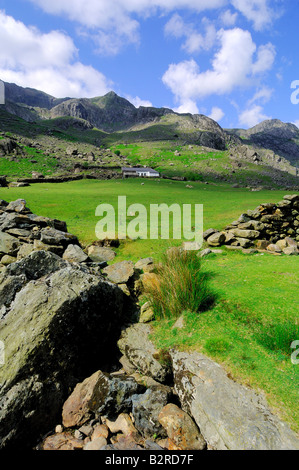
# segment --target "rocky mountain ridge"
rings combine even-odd
[[[57,99],[40,91],[29,88],[23,88],[13,84],[5,83],[6,97],[6,104],[4,108],[10,115],[18,116],[34,126],[37,123],[49,123],[50,129],[53,125],[57,132],[64,132],[71,127],[78,130],[82,130],[82,139],[87,132],[95,131],[103,136],[118,135],[121,141],[128,134],[137,141],[167,141],[171,140],[187,144],[198,145],[208,149],[223,150],[230,150],[232,158],[242,162],[261,163],[280,171],[295,175],[296,171],[295,167],[299,159],[299,130],[294,124],[284,123],[276,119],[265,121],[248,130],[238,129],[223,129],[218,123],[204,115],[179,114],[168,108],[142,107],[137,108],[127,100],[119,96],[112,91],[101,97],[89,98],[69,98]]]

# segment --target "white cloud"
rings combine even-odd
[[[220,19],[223,26],[227,27],[231,27],[235,25],[237,20],[238,14],[237,12],[233,13],[232,14],[231,10],[226,10],[220,15]]]
[[[299,130],[299,120],[297,120],[292,123],[295,124]]]
[[[173,36],[177,38],[185,37],[186,38],[185,42],[182,47],[184,49],[190,54],[204,50],[208,50],[214,45],[216,38],[216,30],[214,25],[209,22],[206,18],[203,18],[202,23],[202,29],[205,29],[204,35],[198,32],[194,24],[184,22],[182,18],[179,14],[175,13],[167,23],[165,26],[165,31],[166,35]]]
[[[251,86],[256,83],[256,75],[271,68],[273,61],[269,59],[270,53],[275,51],[269,45],[260,47],[256,56],[257,47],[253,41],[250,32],[237,28],[227,30],[220,30],[217,34],[217,38],[220,46],[212,61],[212,68],[205,71],[201,71],[198,64],[193,59],[170,65],[168,69],[162,77],[164,83],[174,94],[177,101],[182,104],[191,100],[195,101],[214,94],[219,95],[230,94],[234,89]],[[261,63],[261,56],[267,55],[267,61],[262,67]]]
[[[181,114],[191,113],[192,114],[199,114],[198,108],[195,102],[189,99],[186,99],[179,107],[175,108],[173,108],[174,111]]]
[[[141,107],[139,106],[148,107],[153,107],[153,104],[148,100],[143,100],[137,96],[135,97],[128,95],[127,94],[126,99],[129,101],[137,108]]]
[[[244,15],[247,19],[253,23],[255,30],[260,31],[264,29],[265,27],[269,27],[273,22],[276,19],[280,16],[279,12],[269,5],[271,0],[231,0],[232,5]]]
[[[224,6],[228,0],[119,0],[40,0],[29,0],[43,9],[45,12],[62,16],[76,22],[86,29],[84,33],[88,35],[95,41],[98,51],[104,54],[117,54],[126,44],[138,44],[140,40],[139,31],[140,23],[136,18],[144,18],[162,13],[167,13],[181,9],[187,9],[197,12],[218,8]]]
[[[269,101],[273,95],[274,89],[271,89],[265,86],[263,86],[263,87],[257,90],[253,97],[253,98],[248,101],[248,105],[250,105],[258,101],[265,103]]]
[[[261,30],[265,27],[271,25],[275,19],[279,16],[270,0],[167,0],[59,0],[27,0],[43,9],[47,13],[58,15],[76,22],[85,29],[85,33],[95,41],[98,52],[105,54],[117,54],[125,46],[129,44],[139,44],[140,38],[140,19],[162,14],[167,14],[185,9],[197,13],[231,6],[238,11],[233,13],[229,8],[220,14],[222,26],[230,27],[235,26],[239,11],[254,25],[255,30]],[[191,43],[186,45],[186,49],[190,52],[195,47],[202,47],[201,40],[195,33],[194,37],[190,39]]]
[[[0,43],[5,44],[5,48],[0,48],[0,76],[2,80],[15,83],[21,86],[29,86],[46,92],[56,97],[64,97],[68,96],[75,97],[89,97],[104,94],[111,89],[111,84],[104,75],[92,67],[84,65],[77,60],[77,50],[71,38],[62,32],[55,31],[45,34],[41,32],[36,28],[29,27],[0,11]]]
[[[5,44],[5,47],[0,47],[0,59],[2,64],[12,68],[25,66],[28,67],[35,67],[37,60],[41,67],[51,64],[55,67],[60,67],[65,63],[73,59],[77,54],[77,50],[71,38],[59,31],[53,31],[47,34],[43,34],[33,27],[27,27],[21,22],[15,20],[12,16],[7,16],[4,12],[0,10],[0,44]]]
[[[256,62],[253,66],[252,70],[253,74],[257,74],[262,73],[270,69],[272,66],[274,62],[276,54],[275,48],[273,44],[269,43],[268,44],[260,46],[258,50],[257,55],[258,57]]]
[[[272,118],[264,114],[263,113],[263,109],[261,106],[255,105],[243,111],[239,116],[239,121],[240,125],[249,128],[253,127],[261,122],[265,120],[271,119]]]
[[[213,107],[211,113],[208,117],[209,117],[215,121],[218,122],[223,118],[225,114],[221,108],[217,107]]]

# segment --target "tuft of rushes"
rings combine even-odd
[[[176,318],[180,316],[183,311],[200,312],[207,310],[213,305],[216,299],[216,295],[209,286],[209,282],[210,274],[204,271],[202,267],[202,262],[195,251],[183,251],[173,248],[164,256],[163,262],[156,268],[156,275],[145,284],[145,296],[151,303],[155,316],[156,320],[167,318]]]

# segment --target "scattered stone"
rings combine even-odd
[[[152,321],[154,319],[155,315],[150,302],[146,302],[141,308],[139,320],[140,323],[148,323]]]
[[[98,371],[83,382],[77,385],[73,392],[64,404],[63,409],[63,425],[67,428],[85,424],[94,414],[99,415],[110,412],[117,413],[130,409],[132,400],[131,396],[140,391],[140,387],[133,378],[124,376],[116,377],[111,376],[100,371]]]
[[[41,242],[42,242],[48,245],[61,245],[64,247],[66,247],[71,244],[75,244],[78,245],[79,243],[77,237],[71,234],[58,230],[54,228],[47,227],[42,229],[41,230]]]
[[[208,248],[206,249],[205,249],[198,253],[198,256],[202,258],[210,254],[212,251],[212,250]]]
[[[62,432],[49,437],[44,441],[43,446],[43,450],[47,451],[51,450],[52,451],[62,450],[60,451],[73,450],[82,450],[84,446],[83,441],[75,438],[71,433],[67,432]]]
[[[153,266],[153,258],[149,257],[148,258],[140,259],[140,260],[136,262],[135,267],[136,270],[144,271],[146,269],[150,266]]]
[[[80,427],[78,431],[83,435],[86,437],[90,437],[93,433],[94,432],[94,428],[90,425],[84,425]]]
[[[135,427],[144,437],[149,438],[155,435],[162,437],[166,437],[165,432],[158,419],[161,409],[167,404],[169,397],[169,392],[167,388],[161,386],[157,387],[149,387],[143,395],[134,395],[132,398],[133,407],[132,412],[135,422]]]
[[[197,426],[189,415],[179,408],[174,404],[167,404],[161,411],[158,417],[159,421],[166,431],[169,439],[175,444],[175,446],[181,450],[202,450],[206,448],[206,443]]]
[[[87,443],[83,448],[83,450],[88,451],[95,450],[93,451],[98,451],[102,449],[103,447],[107,445],[107,441],[104,437],[100,437],[96,439],[95,439],[90,442]]]
[[[129,415],[125,413],[121,413],[123,414],[120,414],[115,422],[109,421],[107,418],[106,423],[106,424],[109,429],[111,433],[115,434],[119,432],[120,432],[125,436],[131,435],[133,436],[138,434],[138,433]]]
[[[217,232],[207,238],[207,243],[211,246],[221,246],[225,241],[225,233],[221,232]]]
[[[105,424],[100,424],[95,427],[91,436],[91,439],[92,441],[101,437],[103,437],[106,439],[108,439],[109,434],[109,430],[107,425]]]
[[[290,256],[298,256],[299,254],[299,250],[297,248],[293,247],[288,247],[283,249],[283,253]],[[3,262],[2,259],[1,262]]]
[[[6,254],[10,256],[14,256],[17,255],[18,249],[19,249],[21,244],[20,241],[16,238],[12,236],[7,233],[3,232],[0,231],[0,253]]]
[[[140,324],[135,324],[123,331],[118,342],[118,346],[123,355],[127,357],[131,364],[144,375],[151,377],[159,382],[164,383],[170,375],[170,368],[161,351],[156,349],[152,342],[148,339],[151,332],[151,326],[148,324],[138,323]]]
[[[4,255],[1,259],[0,262],[5,266],[7,266],[17,261],[17,259],[18,258],[7,255]]]
[[[116,256],[116,252],[114,252],[111,248],[107,247],[102,247],[94,245],[92,245],[92,246],[88,248],[88,256],[92,261],[96,262],[100,262],[104,261],[106,262],[113,261]]]
[[[202,245],[200,243],[196,242],[183,242],[183,243],[182,247],[183,251],[196,251],[200,250]]]
[[[203,233],[203,239],[206,240],[212,235],[218,232],[218,231],[212,228],[211,228],[207,230]]]
[[[26,214],[32,212],[26,206],[26,201],[23,199],[18,199],[18,200],[10,202],[7,206],[5,210],[8,212],[14,212]]]
[[[271,244],[267,246],[267,250],[272,252],[281,253],[282,251],[282,249],[276,244]]]
[[[123,262],[116,263],[103,269],[103,274],[106,274],[108,279],[112,282],[116,283],[117,284],[122,284],[126,283],[133,277],[135,273],[134,268],[134,263],[131,261],[121,261]]]
[[[185,326],[185,322],[184,317],[182,314],[176,321],[172,328],[173,329],[177,328],[178,329],[183,329]]]
[[[79,263],[86,262],[88,259],[88,255],[86,255],[82,249],[77,245],[69,245],[63,255],[63,259],[70,262],[74,262]]]
[[[259,250],[267,250],[273,254],[279,255],[283,250],[289,246],[288,239],[294,248],[298,250],[299,234],[299,195],[295,194],[290,196],[285,196],[283,200],[277,203],[266,203],[262,204],[253,210],[248,210],[247,213],[241,215],[238,220],[233,222],[225,228],[225,241],[221,240],[220,244],[224,244],[229,248],[236,246],[243,248],[255,248]],[[216,233],[212,228],[208,231],[204,233],[204,237],[211,246],[219,244],[217,237],[220,232]],[[290,253],[288,249],[286,253]]]

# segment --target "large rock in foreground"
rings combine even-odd
[[[48,431],[55,424],[63,403],[69,392],[69,388],[75,385],[81,379],[103,366],[103,357],[107,361],[109,344],[115,344],[120,333],[123,295],[118,287],[107,282],[101,277],[90,274],[87,268],[70,264],[52,253],[39,251],[18,262],[12,264],[0,274],[0,339],[5,345],[5,364],[0,367],[0,449],[19,448],[30,448],[41,434]]]
[[[299,450],[299,441],[296,436],[288,427],[269,411],[264,399],[253,391],[231,380],[221,366],[198,352],[191,353],[172,351],[171,355],[173,363],[175,389],[181,401],[183,410],[192,416],[197,424],[204,438],[211,447],[218,450]]]

